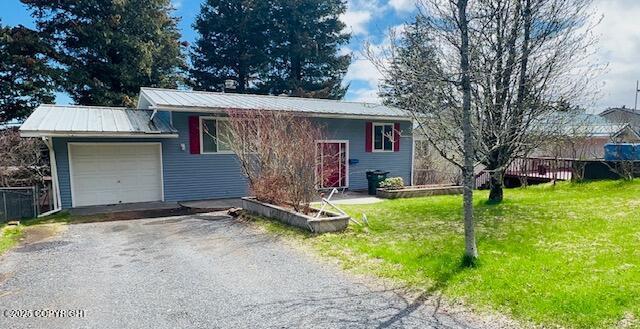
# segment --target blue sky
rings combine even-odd
[[[612,106],[633,106],[636,79],[640,79],[640,26],[636,23],[640,14],[640,0],[594,0],[594,11],[604,18],[597,31],[601,40],[598,47],[598,61],[608,63],[608,70],[598,83],[602,83],[602,95],[595,104],[583,104],[596,111]],[[353,53],[354,59],[345,78],[345,83],[351,83],[346,99],[351,100],[377,102],[378,83],[380,76],[373,65],[360,54],[363,42],[368,41],[375,45],[383,45],[389,29],[404,24],[412,18],[416,10],[415,0],[348,0],[348,10],[341,18],[347,25],[348,30],[352,33],[351,43],[342,51]],[[180,26],[185,41],[193,42],[196,36],[191,26],[199,10],[200,0],[172,0],[176,10],[175,15],[181,17]],[[0,0],[0,14],[3,24],[12,25],[20,24],[33,27],[33,21],[26,7],[17,0]],[[62,104],[71,103],[70,97],[59,93],[56,102]]]

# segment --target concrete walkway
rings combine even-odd
[[[331,199],[332,203],[337,204],[349,205],[364,204],[371,204],[381,202],[385,200],[374,196],[369,196],[365,190],[364,192],[358,191],[346,191],[342,192],[334,193]],[[327,198],[331,192],[329,191],[325,194]],[[318,198],[316,202],[321,202],[320,198]]]

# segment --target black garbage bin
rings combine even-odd
[[[377,193],[377,189],[380,185],[380,183],[386,179],[389,172],[385,172],[380,170],[377,170],[373,171],[368,171],[367,170],[366,175],[368,182],[368,194],[371,195],[376,195]]]

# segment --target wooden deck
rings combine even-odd
[[[542,183],[554,181],[560,181],[571,180],[573,176],[575,159],[569,159],[541,158],[518,158],[513,161],[505,171],[505,186],[513,182],[519,182],[515,185],[525,182],[528,184]],[[489,172],[483,171],[476,176],[476,185],[479,189],[488,188],[490,179]]]

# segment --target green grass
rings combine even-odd
[[[42,224],[46,224],[61,223],[66,224],[74,222],[73,218],[68,212],[64,211],[49,216],[24,220],[21,221],[21,225],[28,226],[38,225]]]
[[[0,225],[0,255],[1,255],[16,245],[25,233],[25,228],[31,226],[43,224],[47,224],[60,223],[64,224],[73,222],[73,218],[66,212],[62,212],[50,216],[39,218],[28,219],[20,221],[20,225],[11,227],[4,225]]]
[[[476,192],[476,228],[480,260],[474,268],[462,267],[463,233],[460,196],[451,196],[393,200],[371,205],[345,206],[345,210],[358,220],[365,212],[370,222],[369,227],[352,226],[345,233],[311,235],[271,222],[262,223],[271,231],[298,237],[324,254],[339,258],[344,266],[358,272],[365,272],[400,281],[420,289],[441,291],[451,299],[461,300],[476,308],[495,310],[508,314],[515,318],[544,325],[583,328],[617,327],[623,319],[635,327],[639,327],[640,311],[640,182],[607,181],[588,183],[561,183],[556,186],[544,185],[505,191],[505,202],[495,205],[486,204],[487,192]]]
[[[18,243],[19,240],[23,233],[21,226],[12,227],[8,227],[4,225],[0,225],[0,255],[1,255],[8,250]]]

